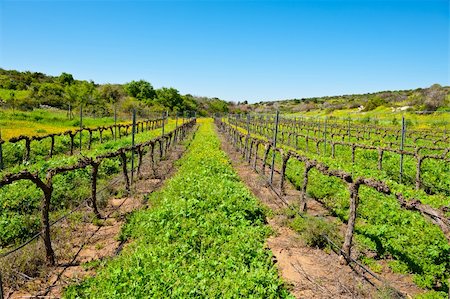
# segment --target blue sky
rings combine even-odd
[[[100,83],[122,83],[143,78],[157,87],[172,86],[185,93],[215,97],[234,101],[256,101],[369,92],[426,87],[434,83],[449,85],[449,0],[406,1],[382,1],[361,0],[357,1],[188,1],[86,1],[65,0],[42,1],[0,0],[0,68],[37,71],[53,75],[69,72],[79,79],[91,79]]]

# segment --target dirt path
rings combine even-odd
[[[145,201],[145,196],[161,188],[166,179],[171,177],[176,171],[175,162],[184,154],[186,147],[182,145],[175,145],[170,151],[158,164],[156,168],[156,174],[151,167],[149,159],[144,159],[140,178],[132,187],[132,194],[126,197],[110,198],[101,212],[103,219],[98,221],[93,220],[92,213],[88,207],[83,208],[77,216],[82,219],[70,218],[62,222],[60,226],[54,229],[53,245],[57,258],[58,266],[45,269],[46,274],[37,278],[30,278],[17,289],[5,289],[5,298],[60,298],[63,290],[67,285],[80,281],[87,276],[94,275],[96,266],[119,253],[125,244],[121,243],[118,238],[127,213],[149,206]],[[123,189],[123,183],[118,182],[112,191]]]
[[[377,298],[387,294],[382,294],[376,288],[346,265],[342,265],[338,256],[334,252],[328,253],[322,250],[305,246],[297,233],[287,226],[288,219],[283,210],[285,206],[283,201],[292,203],[300,198],[300,193],[290,183],[286,183],[286,194],[282,199],[270,188],[266,178],[261,174],[257,173],[247,162],[243,160],[242,155],[233,148],[232,144],[219,133],[222,143],[222,148],[229,156],[234,167],[241,179],[260,200],[274,211],[274,216],[267,220],[275,233],[268,239],[267,244],[275,256],[280,275],[290,286],[291,293],[298,298]],[[331,217],[326,209],[316,201],[308,199],[308,213],[312,215],[320,215],[324,217]],[[277,182],[280,178],[276,175],[273,182]],[[258,164],[257,169],[261,169]]]

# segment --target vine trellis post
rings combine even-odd
[[[406,124],[405,126],[405,118],[406,117],[402,116],[402,121],[401,136],[401,140],[400,149],[402,152],[400,156],[400,169],[399,178],[399,182],[402,183],[403,175],[403,165],[404,157],[403,153],[405,140]]]
[[[131,160],[131,183],[133,183],[134,177],[134,166],[135,148],[135,142],[136,124],[136,109],[133,109],[132,118],[132,141]]]
[[[80,154],[82,151],[82,137],[83,121],[83,107],[84,106],[80,105],[80,133],[79,131],[80,135],[79,137],[80,143],[79,147],[80,149]]]
[[[275,120],[275,131],[273,141],[273,149],[275,149],[277,144],[278,127],[279,123],[279,110],[277,110]],[[270,184],[274,183],[273,182],[274,170],[275,158],[276,154],[275,150],[273,150],[272,161],[271,165]]]

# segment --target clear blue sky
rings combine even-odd
[[[78,79],[91,79],[100,83],[122,83],[143,78],[157,87],[172,86],[184,94],[215,96],[227,100],[256,102],[255,101],[368,92],[426,87],[434,83],[449,85],[449,0],[397,1],[373,1],[369,0],[349,1],[174,1],[85,1],[66,0],[42,1],[0,0],[0,68],[37,71],[55,75],[65,72],[71,73]]]

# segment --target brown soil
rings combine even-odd
[[[141,208],[146,208],[145,196],[159,189],[165,180],[175,173],[175,163],[183,154],[186,149],[183,145],[175,145],[170,151],[157,165],[155,174],[151,169],[149,159],[145,159],[141,171],[141,175],[132,187],[131,195],[125,197],[108,199],[106,205],[100,212],[102,216],[102,220],[96,220],[88,206],[80,210],[76,217],[65,219],[60,226],[54,228],[52,242],[57,258],[57,266],[47,268],[41,277],[29,279],[17,289],[5,289],[5,298],[60,298],[64,288],[70,284],[78,282],[88,276],[95,275],[95,266],[96,262],[111,258],[120,252],[126,244],[122,244],[118,239],[126,214]],[[123,190],[124,184],[119,181],[112,191]],[[93,265],[89,267],[89,261]]]
[[[257,164],[258,173],[243,159],[242,154],[236,151],[233,146],[223,135],[219,133],[222,143],[222,148],[229,156],[235,169],[243,182],[247,185],[254,195],[275,212],[268,222],[275,233],[267,241],[267,245],[273,253],[280,275],[288,285],[291,292],[296,298],[377,298],[386,294],[386,290],[380,287],[381,283],[370,276],[366,277],[359,270],[344,264],[338,255],[332,251],[327,252],[323,250],[306,246],[298,234],[287,226],[287,218],[283,211],[286,207],[286,203],[295,203],[300,197],[300,193],[292,184],[285,182],[285,195],[281,197],[269,186],[267,177],[261,173],[261,165]],[[400,291],[407,297],[422,292],[419,288],[413,284],[410,277],[403,275],[386,272],[382,274],[383,278]],[[324,206],[312,199],[308,199],[308,214],[321,216],[330,219],[334,219]],[[278,186],[280,179],[279,174],[275,174],[273,186]],[[345,231],[345,224],[340,230]],[[266,167],[266,175],[269,170]]]

